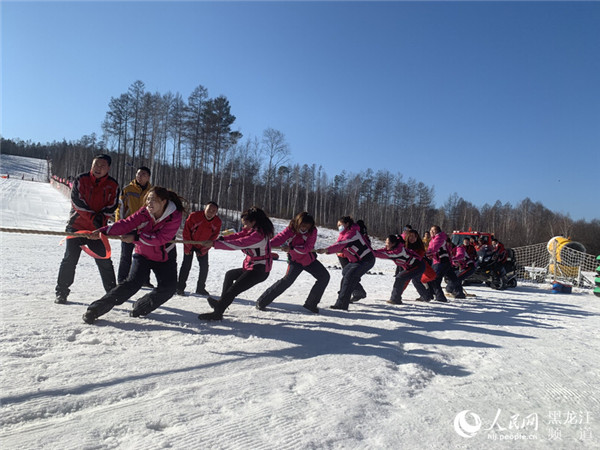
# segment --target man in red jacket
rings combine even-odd
[[[108,218],[112,217],[118,205],[119,191],[119,186],[116,180],[108,175],[111,163],[111,156],[102,154],[94,157],[90,171],[79,175],[74,181],[71,192],[72,207],[66,231],[73,232],[84,230],[92,231],[106,225]],[[81,252],[81,246],[86,245],[94,252],[101,256],[105,255],[105,249],[101,240],[90,240],[83,238],[67,238],[65,253],[60,266],[57,283],[55,303],[65,304],[75,277],[75,271]],[[116,280],[112,260],[108,259],[95,259],[106,292],[110,291],[116,284]]]
[[[217,216],[218,206],[214,201],[210,201],[206,205],[203,211],[194,212],[189,215],[185,222],[183,233],[183,239],[191,241],[213,241],[217,239],[221,230],[222,220]],[[200,245],[184,244],[184,256],[179,275],[176,294],[181,295],[185,295],[185,289],[192,263],[194,254],[196,255],[199,265],[199,274],[196,289],[196,294],[205,295],[209,295],[205,286],[209,268],[208,257],[209,248]]]

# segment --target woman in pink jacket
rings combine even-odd
[[[426,256],[431,257],[433,261],[432,266],[436,273],[436,279],[431,282],[431,289],[436,301],[443,302],[448,301],[441,287],[442,280],[446,275],[450,281],[451,287],[457,290],[454,293],[455,298],[466,298],[460,283],[457,283],[456,274],[452,268],[452,255],[450,246],[448,243],[447,235],[443,232],[439,226],[435,225],[430,228],[430,232],[432,239],[427,249]]]
[[[473,253],[477,253],[473,250],[469,252],[470,240],[467,236],[461,245],[453,248],[453,254],[452,258],[454,266],[459,270],[456,273],[456,281],[453,282],[448,279],[447,290],[453,293],[458,291],[456,285],[458,284],[462,286],[463,281],[472,275],[475,271],[475,267],[476,257],[473,259]]]
[[[116,286],[100,299],[92,303],[83,316],[85,323],[92,324],[99,317],[111,310],[116,305],[120,305],[137,293],[148,278],[152,269],[158,282],[153,290],[136,301],[129,316],[135,317],[147,315],[171,298],[175,294],[177,278],[177,257],[175,244],[169,242],[174,239],[181,224],[183,207],[181,200],[177,194],[162,187],[155,186],[150,189],[146,198],[146,206],[126,218],[96,230],[89,235],[89,239],[100,239],[100,233],[107,235],[121,235],[123,241],[135,244],[132,266],[125,282]]]
[[[243,213],[241,217],[243,228],[240,232],[222,237],[215,241],[203,241],[202,246],[225,250],[241,250],[246,256],[242,268],[229,270],[225,275],[220,301],[211,297],[207,299],[209,304],[215,311],[198,315],[199,320],[221,320],[224,312],[234,300],[236,296],[268,278],[272,263],[272,257],[270,241],[274,233],[274,228],[272,222],[260,208],[253,207]]]
[[[360,226],[349,216],[343,216],[338,221],[338,228],[340,232],[338,239],[334,244],[326,248],[315,250],[319,253],[326,253],[328,254],[342,252],[344,256],[350,262],[342,269],[342,280],[340,289],[336,303],[330,307],[333,309],[348,310],[352,294],[360,282],[362,276],[368,272],[375,264],[375,259],[368,238],[360,232]]]
[[[263,310],[288,288],[289,288],[301,273],[305,271],[312,275],[316,281],[308,295],[303,307],[314,313],[318,313],[318,305],[330,279],[329,271],[318,261],[313,249],[317,238],[317,230],[314,219],[308,212],[301,212],[295,216],[284,230],[275,236],[271,241],[272,247],[279,247],[288,254],[288,267],[285,276],[276,282],[259,297],[256,304],[256,309]]]
[[[402,294],[412,279],[420,280],[421,277],[425,270],[425,262],[422,256],[405,247],[403,239],[395,235],[389,235],[386,241],[385,247],[374,251],[374,255],[378,258],[391,259],[395,263],[397,267],[402,269],[395,274],[395,280],[390,298],[386,303],[398,305],[402,303]]]

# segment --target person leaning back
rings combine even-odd
[[[108,175],[111,163],[111,159],[109,155],[102,154],[94,157],[90,171],[77,176],[73,184],[71,192],[71,200],[72,206],[66,231],[71,233],[84,230],[91,231],[106,225],[108,220],[114,213],[118,205],[119,191],[118,181]],[[86,238],[76,238],[66,239],[66,247],[63,259],[60,266],[56,288],[56,296],[55,303],[65,304],[74,280],[76,267],[81,253],[81,246],[88,245],[90,250],[101,256],[106,256],[106,251],[101,240],[91,241]],[[105,291],[110,291],[116,284],[113,262],[109,259],[95,259]]]

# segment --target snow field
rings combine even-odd
[[[198,322],[196,315],[210,310],[204,297],[175,297],[144,319],[129,318],[132,300],[115,308],[90,327],[80,319],[88,305],[103,294],[94,260],[82,253],[68,305],[53,304],[56,278],[64,250],[56,236],[0,233],[1,292],[0,377],[1,394],[0,443],[5,449],[158,449],[162,448],[259,449],[507,448],[548,449],[599,448],[600,428],[599,302],[587,289],[568,295],[552,294],[549,286],[528,285],[501,292],[482,287],[466,288],[478,296],[445,304],[413,302],[417,292],[409,286],[404,306],[386,305],[393,281],[392,262],[378,260],[372,274],[362,278],[369,297],[351,306],[350,312],[331,310],[342,271],[330,268],[331,280],[316,316],[300,307],[314,280],[306,273],[265,312],[255,310],[253,301],[286,271],[286,262],[276,261],[270,279],[246,292],[231,305],[221,323]],[[69,201],[49,184],[27,182],[12,177],[0,180],[2,227],[62,230],[68,215]],[[242,253],[211,250],[207,289],[218,296],[225,271],[241,265]],[[454,423],[458,413],[469,410],[481,418],[481,426],[470,439],[459,435]],[[322,229],[319,245],[334,242],[337,232]],[[319,255],[325,267],[337,265],[335,256]],[[195,286],[198,263],[194,263],[187,286]],[[113,263],[118,264],[120,246],[113,240]],[[288,221],[275,221],[279,230]]]

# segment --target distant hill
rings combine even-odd
[[[20,156],[0,154],[0,174],[3,176],[7,176],[18,178],[24,177],[28,180],[43,182],[48,182],[48,165],[46,159],[38,159]]]

